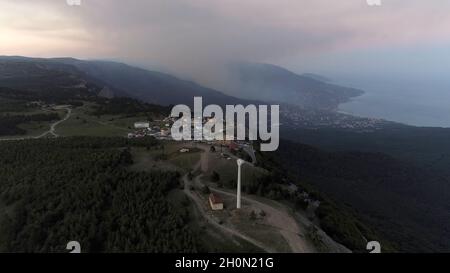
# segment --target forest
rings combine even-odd
[[[395,245],[380,233],[368,226],[366,222],[356,218],[357,214],[350,208],[343,206],[343,202],[337,202],[329,195],[322,191],[310,181],[308,177],[303,174],[299,174],[298,170],[293,171],[295,163],[287,164],[286,161],[294,158],[293,154],[285,155],[286,141],[282,139],[283,150],[272,153],[263,153],[258,151],[256,154],[259,166],[269,171],[268,174],[242,187],[246,193],[255,194],[283,202],[289,202],[294,210],[303,211],[307,209],[308,205],[302,196],[302,192],[307,192],[312,199],[320,201],[320,206],[315,212],[315,220],[326,233],[337,242],[341,243],[354,252],[366,252],[366,248],[367,240],[375,240],[382,242],[384,251],[391,252],[396,252]],[[295,192],[290,191],[285,187],[292,183],[298,188]],[[298,144],[292,143],[292,152],[298,152]],[[319,156],[320,150],[314,150]],[[329,179],[326,176],[322,179]]]
[[[347,216],[353,215],[357,219],[356,226],[362,231],[367,230],[367,226],[392,244],[395,249],[404,252],[433,252],[448,249],[448,241],[442,238],[450,238],[450,230],[443,228],[450,225],[450,182],[448,178],[434,171],[420,167],[409,162],[404,162],[385,154],[364,152],[327,152],[310,146],[282,140],[279,151],[275,155],[276,161],[282,164],[293,180],[318,192],[320,196],[326,197],[328,205],[319,207],[319,214],[325,231],[342,242],[345,230],[352,230],[338,223],[343,219],[348,220],[352,218]],[[336,210],[332,207],[343,208]],[[364,223],[364,227],[359,223]]]
[[[3,115],[0,115],[0,136],[17,135],[22,135],[26,134],[26,130],[22,129],[17,125],[33,122],[55,121],[59,119],[59,115],[56,113],[47,113],[49,114],[44,114],[22,115],[11,115],[7,114]]]
[[[96,101],[95,110],[91,114],[96,116],[101,115],[117,115],[134,116],[138,114],[143,115],[143,114],[154,115],[168,116],[171,108],[142,102],[134,99],[122,97],[118,97],[116,98],[108,99],[102,98],[98,98],[94,101]]]
[[[184,218],[167,200],[167,194],[179,184],[179,176],[177,172],[154,171],[150,172],[129,172],[126,167],[133,162],[129,150],[133,146],[146,147],[150,149],[159,144],[155,139],[130,140],[119,138],[99,138],[79,137],[75,138],[31,140],[0,143],[0,224],[0,252],[67,252],[66,245],[71,240],[80,241],[83,252],[144,252],[163,253],[178,252],[182,253],[199,251],[195,235],[187,226]]]

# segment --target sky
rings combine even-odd
[[[428,80],[444,77],[450,63],[450,18],[449,14],[450,0],[382,0],[382,5],[377,7],[368,5],[365,0],[150,0],[82,0],[81,6],[68,6],[65,0],[0,0],[0,55],[16,55],[40,57],[55,57],[68,56],[86,59],[113,59],[148,67],[156,67],[201,81],[210,76],[221,64],[231,61],[267,62],[283,66],[297,72],[311,72],[342,77],[357,75],[364,77],[389,77],[407,79],[422,77]]]

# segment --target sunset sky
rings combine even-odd
[[[150,67],[162,67],[195,77],[195,72],[201,73],[214,64],[235,60],[276,63],[299,72],[305,71],[322,72],[331,74],[340,72],[369,74],[380,73],[396,73],[405,77],[426,73],[433,74],[449,69],[450,46],[450,0],[383,0],[380,7],[369,7],[365,0],[205,0],[82,0],[82,6],[68,6],[65,0],[0,0],[0,55],[17,55],[47,57],[65,56],[100,59],[115,59]]]

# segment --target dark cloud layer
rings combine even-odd
[[[417,0],[396,0],[384,1],[381,7],[369,7],[364,0],[331,1],[327,0],[129,0],[82,0],[81,7],[70,7],[62,0],[0,0],[0,49],[3,54],[58,56],[64,55],[86,58],[112,58],[148,66],[160,66],[194,78],[208,78],[214,69],[226,62],[236,60],[282,63],[311,63],[311,58],[354,50],[399,47],[427,43],[440,43],[450,37],[450,18],[447,13],[450,3],[444,0],[425,1]]]

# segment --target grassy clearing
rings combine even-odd
[[[151,171],[155,170],[172,171],[179,171],[178,167],[166,161],[155,160],[154,157],[157,151],[153,150],[148,150],[144,148],[132,148],[131,152],[132,154],[134,163],[128,168],[133,171]]]
[[[30,122],[32,123],[20,124],[18,127],[23,129],[27,131],[27,133],[25,136],[25,137],[30,136],[36,136],[40,135],[45,132],[49,130],[52,122]]]
[[[237,174],[238,168],[235,160],[232,159],[228,160],[221,157],[219,153],[211,154],[210,160],[210,164],[211,168],[207,175],[207,179],[209,174],[210,176],[213,170],[218,173],[222,182],[225,183],[231,180],[237,180]],[[242,165],[242,177],[243,185],[245,185],[246,181],[254,181],[259,178],[267,174],[267,171],[263,169],[258,167],[254,167],[250,165]]]
[[[163,164],[170,165],[175,167],[179,170],[183,172],[188,172],[192,170],[199,161],[201,156],[201,150],[194,148],[189,148],[190,152],[182,153],[179,150],[185,147],[183,143],[171,141],[164,141],[162,149],[154,149],[143,151],[141,150],[137,155],[143,158],[147,157],[147,162],[151,157],[151,164],[159,163],[159,165]]]
[[[269,246],[277,252],[282,253],[288,253],[292,252],[291,248],[283,236],[279,233],[278,229],[258,222],[258,220],[250,220],[249,215],[244,215],[233,219],[233,225],[241,232],[265,245]]]
[[[201,231],[201,241],[202,245],[206,248],[206,252],[213,253],[264,253],[264,251],[256,246],[238,237],[234,236],[225,235],[215,227],[211,226],[206,226]]]
[[[112,116],[106,116],[100,117],[92,116],[91,114],[93,103],[87,103],[81,107],[73,108],[72,114],[70,118],[58,126],[56,131],[59,135],[64,136],[126,136],[129,130],[126,128],[117,127],[113,125],[108,123]]]
[[[71,118],[66,121],[58,126],[56,131],[59,135],[67,137],[68,136],[126,136],[127,132],[123,130],[106,125],[99,124],[99,123],[88,120]]]
[[[191,171],[198,162],[199,161],[201,156],[200,152],[188,152],[190,153],[180,154],[175,154],[171,156],[168,160],[168,162],[170,162],[175,165],[187,172]]]

